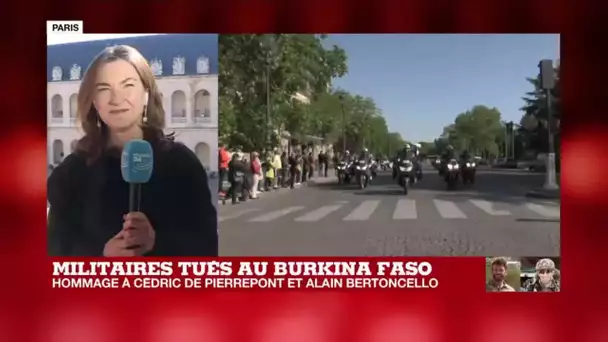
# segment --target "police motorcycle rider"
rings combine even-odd
[[[415,168],[417,181],[418,180],[422,179],[422,168],[420,162],[419,156],[420,152],[420,148],[417,144],[413,144],[412,147],[413,152],[414,156],[412,160],[412,163],[413,161]]]
[[[458,163],[456,154],[454,150],[453,146],[449,145],[444,154],[442,159],[442,168],[443,172],[442,174],[444,177],[448,187],[448,190],[455,188],[458,181],[461,176],[460,164]]]
[[[444,174],[447,168],[447,164],[451,159],[455,159],[456,158],[456,154],[452,145],[448,145],[445,150],[443,154],[441,155],[439,168],[438,168],[440,176]]]
[[[462,175],[462,180],[464,184],[468,182],[472,184],[475,182],[476,165],[475,161],[472,157],[468,150],[465,149],[460,156],[460,167]]]
[[[371,159],[371,155],[367,148],[363,148],[361,152],[358,156],[355,163],[353,163],[356,171],[355,175],[358,175],[357,180],[361,188],[365,188],[369,183],[373,177],[370,167],[372,164]],[[362,177],[361,179],[358,177]]]
[[[353,160],[353,156],[351,154],[349,150],[345,150],[344,154],[341,157],[336,166],[336,174],[338,178],[339,183],[349,183],[353,175],[354,171],[352,167]]]
[[[398,173],[398,165],[401,160],[408,160],[412,161],[415,157],[415,154],[410,144],[406,143],[402,149],[398,152],[393,165],[393,178],[395,178],[397,173]]]
[[[409,184],[413,184],[413,183],[417,182],[418,178],[416,175],[418,171],[419,166],[417,162],[417,157],[415,151],[409,143],[406,143],[403,148],[398,154],[393,166],[393,173],[394,179],[398,177],[400,173],[400,168],[404,161],[410,161],[413,170],[409,172],[408,176],[410,180]]]
[[[373,154],[370,153],[369,156],[368,162],[369,166],[372,176],[372,178],[374,178],[378,175],[377,174],[379,168],[379,164],[377,158],[375,158]]]

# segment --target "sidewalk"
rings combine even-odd
[[[262,199],[267,197],[269,196],[273,196],[273,194],[277,194],[284,193],[284,192],[292,190],[293,189],[280,187],[281,188],[270,190],[271,191],[258,192],[258,199]],[[298,189],[302,187],[302,185],[295,185],[294,189]],[[223,201],[220,199],[218,199],[218,203],[219,205],[223,205]],[[231,200],[227,198],[226,203],[226,204],[230,204]],[[247,201],[252,200],[251,198]]]
[[[329,175],[328,173],[328,177],[316,176],[310,179],[306,183],[296,184],[294,189],[298,189],[304,187],[308,185],[318,184],[322,184],[337,183],[337,179],[336,179],[335,175]],[[261,199],[275,193],[282,193],[286,191],[293,190],[289,188],[281,188],[283,187],[277,189],[269,191],[262,192],[258,192],[259,199]],[[217,203],[223,206],[223,201],[218,197]],[[228,199],[226,205],[229,201]]]
[[[534,187],[530,186],[531,190],[526,193],[526,197],[532,198],[547,199],[561,199],[561,188],[556,189],[548,190],[541,186],[536,186]],[[560,173],[556,173],[557,181],[558,187],[561,183],[560,178]]]

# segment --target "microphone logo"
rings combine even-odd
[[[148,153],[133,153],[133,168],[137,171],[147,171],[152,169],[152,155]]]
[[[121,170],[122,175],[125,182],[138,184],[147,183],[149,180],[153,171],[153,160],[154,160],[152,147],[149,143],[143,140],[130,140],[125,146],[122,153]]]

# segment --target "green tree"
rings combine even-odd
[[[431,142],[420,142],[421,147],[420,148],[420,152],[421,156],[425,157],[427,156],[436,155],[441,153],[438,149],[435,141]]]
[[[453,123],[445,127],[443,132],[440,138],[440,142],[436,141],[437,150],[443,150],[446,146],[438,146],[438,142],[442,144],[446,142],[454,147],[457,151],[468,150],[472,153],[478,155],[491,155],[496,156],[499,152],[499,145],[500,137],[505,128],[501,123],[501,113],[495,108],[490,108],[486,106],[478,105],[471,109],[458,115]]]
[[[540,152],[547,152],[548,148],[548,132],[547,128],[548,122],[548,118],[546,92],[540,88],[540,76],[533,78],[527,78],[527,80],[534,88],[523,97],[524,105],[521,109],[524,113],[521,122],[522,126],[526,127],[529,132],[525,132],[525,137],[528,148]],[[552,102],[553,129],[555,136],[555,149],[559,154],[560,146],[560,133],[559,126],[561,119],[561,93],[560,70],[558,66],[555,70],[556,81],[554,89],[551,90]],[[534,118],[533,122],[536,122],[536,127],[532,127],[524,122],[530,117]]]
[[[387,151],[385,155],[391,157],[395,155],[397,151],[401,150],[405,144],[406,143],[402,136],[398,133],[394,132],[388,134],[388,138]]]
[[[333,78],[342,76],[347,72],[345,51],[335,46],[327,50],[322,43],[326,36],[306,34],[275,34],[271,35],[219,35],[220,85],[220,116],[226,115],[234,118],[220,121],[220,136],[232,144],[242,140],[244,148],[264,148],[271,132],[285,128],[296,134],[315,129],[316,123],[310,122],[314,116],[308,112],[305,105],[292,99],[295,93],[303,93],[312,99],[326,92]],[[270,92],[270,107],[267,106],[267,96]]]

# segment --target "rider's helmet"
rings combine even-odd
[[[350,153],[350,151],[349,150],[345,150],[345,155],[349,155]]]
[[[452,150],[455,148],[451,145],[448,145],[447,148],[448,150]]]
[[[406,143],[403,148],[405,150],[410,150],[411,148],[410,144],[408,143]]]
[[[368,152],[368,149],[367,148],[363,148],[363,152],[366,153]]]

